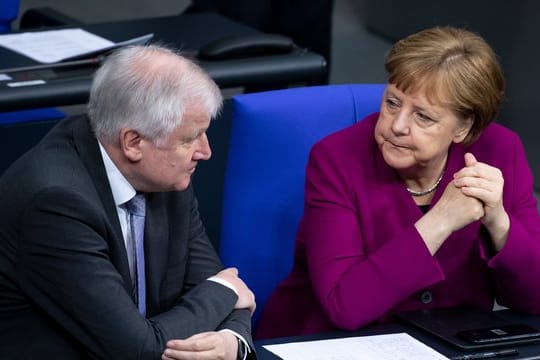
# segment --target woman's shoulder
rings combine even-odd
[[[500,124],[492,123],[487,127],[479,138],[469,147],[463,150],[471,152],[476,156],[479,161],[485,162],[497,167],[502,170],[512,168],[515,166],[518,159],[526,158],[524,147],[517,133],[507,128]]]
[[[471,149],[483,151],[482,150],[493,152],[504,152],[508,151],[509,147],[521,143],[520,139],[517,133],[510,129],[498,123],[491,123],[484,131],[478,139],[471,145]]]

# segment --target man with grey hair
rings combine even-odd
[[[88,115],[61,121],[42,141],[10,167],[0,179],[0,334],[2,358],[107,359],[236,359],[255,358],[250,332],[250,316],[255,308],[255,297],[234,268],[224,269],[204,230],[191,182],[198,161],[210,159],[211,152],[206,134],[211,119],[219,112],[222,100],[219,89],[203,70],[191,61],[164,47],[152,45],[123,48],[110,55],[95,75],[88,107]]]

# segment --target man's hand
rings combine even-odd
[[[238,299],[235,305],[235,309],[248,309],[252,315],[256,308],[255,297],[253,293],[242,280],[238,277],[238,270],[235,268],[228,268],[218,272],[215,276],[228,282],[234,286],[238,293]]]
[[[202,359],[219,360],[236,360],[238,349],[238,339],[230,332],[223,331],[221,332],[206,332],[197,334],[183,340],[171,340],[167,342],[167,347],[161,357],[162,360],[187,360],[194,359],[198,360]]]

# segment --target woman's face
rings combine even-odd
[[[446,158],[449,147],[453,142],[458,143],[464,140],[473,121],[459,119],[451,109],[445,106],[431,103],[422,91],[412,94],[401,92],[394,84],[389,84],[383,96],[379,117],[374,134],[377,143],[387,164],[399,171],[413,171],[427,168],[440,169]]]

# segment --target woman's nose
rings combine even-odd
[[[397,134],[402,135],[407,135],[409,132],[410,126],[409,122],[410,118],[409,114],[406,111],[402,110],[395,114],[392,123],[392,131]]]

